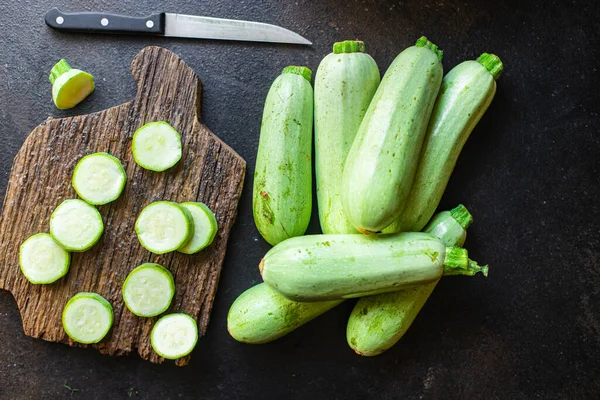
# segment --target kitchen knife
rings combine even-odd
[[[310,41],[291,31],[275,25],[257,22],[216,18],[172,13],[157,13],[144,17],[135,17],[105,13],[93,12],[64,13],[57,8],[53,8],[45,15],[45,21],[48,26],[57,30],[93,33],[133,34],[174,37],[227,40],[284,43],[312,45]]]

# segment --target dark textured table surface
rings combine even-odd
[[[189,366],[181,369],[170,363],[155,365],[133,356],[110,358],[92,349],[80,349],[29,338],[23,334],[18,310],[9,292],[0,292],[0,399],[178,399],[182,398],[405,399],[600,399],[600,208],[598,204],[600,163],[599,105],[600,9],[595,1],[442,1],[204,1],[106,1],[2,2],[0,11],[0,192],[3,196],[13,157],[30,131],[49,116],[58,117],[88,113],[126,102],[134,96],[135,86],[128,65],[139,49],[151,44],[167,47],[182,57],[203,80],[203,122],[248,161],[248,172],[237,221],[232,234],[208,333],[199,342]],[[260,280],[257,263],[269,247],[257,233],[251,215],[251,187],[263,102],[271,82],[287,64],[303,64],[315,69],[334,41],[361,38],[383,73],[396,54],[424,33],[444,50],[445,70],[484,51],[497,53],[506,65],[495,100],[464,149],[440,208],[465,203],[476,217],[466,244],[473,258],[491,264],[490,278],[447,278],[442,281],[406,336],[391,351],[371,359],[355,355],[345,343],[345,329],[352,302],[344,304],[286,337],[268,345],[253,346],[236,343],[226,332],[226,313],[237,295]],[[53,5],[68,11],[97,10],[143,14],[158,10],[269,22],[289,28],[314,41],[313,47],[134,37],[96,36],[57,33],[44,26],[43,15]],[[90,98],[71,111],[57,111],[51,101],[48,71],[60,57],[95,75],[98,86]],[[319,232],[316,212],[309,232]]]

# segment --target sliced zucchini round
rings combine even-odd
[[[192,217],[194,228],[194,234],[183,246],[178,249],[179,252],[186,254],[193,254],[205,248],[211,244],[218,230],[218,224],[214,214],[204,203],[198,202],[186,202],[179,205],[188,210]]]
[[[102,152],[87,155],[80,160],[75,168],[72,179],[72,184],[79,197],[88,203],[94,205],[104,205],[117,199],[121,194],[124,188],[126,181],[126,173],[119,159],[107,153]]]
[[[135,225],[135,230],[139,240],[143,247],[149,251],[156,254],[162,254],[176,250],[184,244],[194,233],[194,228],[191,214],[187,209],[174,202],[162,201],[158,201],[150,204],[143,209],[137,219]]]
[[[175,313],[164,316],[157,321],[152,330],[150,339],[152,347],[157,354],[166,359],[177,359],[185,356],[191,353],[197,343],[198,337],[198,330],[196,321],[188,315],[183,313]]]
[[[70,254],[65,250],[47,233],[40,233],[30,237],[20,246],[19,261],[21,270],[25,277],[33,284],[49,284],[54,282],[62,277],[68,272],[70,261]]]
[[[98,210],[93,206],[80,199],[68,199],[64,201],[55,209],[50,218],[50,234],[65,250],[79,252],[84,251],[92,247],[98,241],[102,234],[104,229],[102,218]]]
[[[127,307],[133,314],[143,317],[152,317],[160,314],[167,310],[175,293],[175,285],[173,277],[169,270],[158,264],[152,263],[146,263],[137,267],[129,273],[123,285],[122,292],[124,301]]]
[[[77,342],[86,344],[97,343],[101,341],[109,331],[113,323],[113,312],[111,304],[103,297],[96,293],[88,292],[80,292],[72,297],[64,307],[62,315],[62,322],[64,330],[70,338]]]
[[[132,151],[135,162],[142,167],[149,170],[159,172],[163,171],[172,167],[181,159],[182,153],[181,135],[166,121],[157,121],[148,123],[139,128],[134,134],[132,144]]]

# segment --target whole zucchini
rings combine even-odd
[[[418,40],[415,46],[409,47],[399,54],[388,69],[382,80],[364,117],[346,160],[342,182],[342,202],[345,214],[354,226],[362,233],[373,233],[382,230],[394,221],[400,215],[412,184],[429,118],[442,81],[443,70],[441,62],[442,52],[424,37]]]
[[[344,300],[336,300],[321,302],[297,302],[289,300],[270,288],[264,283],[260,283],[241,294],[232,305],[229,311],[227,321],[229,334],[237,341],[254,344],[260,344],[272,341],[285,335],[341,303]]]
[[[465,249],[447,246],[439,239],[427,233],[400,233],[376,235],[344,234],[336,235],[313,235],[297,237],[287,240],[272,248],[261,261],[259,266],[264,282],[287,298],[296,301],[320,301],[358,297],[393,291],[437,281],[443,275],[456,274],[473,275],[477,272],[487,273],[487,267],[481,267],[469,259]]]
[[[340,198],[341,180],[346,157],[365,113],[380,81],[380,75],[376,62],[365,51],[364,43],[359,41],[347,41],[334,44],[333,51],[322,60],[316,72],[314,89],[315,164],[319,219],[323,233],[356,233],[354,226],[349,222],[344,213]]]
[[[288,238],[304,234],[308,226],[311,214],[312,200],[312,169],[311,164],[313,109],[313,91],[310,84],[311,72],[307,67],[285,67],[282,73],[273,83],[267,96],[264,109],[253,183],[253,212],[255,224],[263,238],[272,245],[276,244]]]
[[[496,82],[503,70],[503,64],[496,55],[484,53],[475,61],[466,61],[453,68],[443,79],[442,86],[434,107],[427,131],[418,166],[409,197],[401,214],[395,222],[383,231],[387,233],[406,231],[420,231],[427,223],[435,211],[442,197],[463,146],[492,101],[496,91]]]
[[[270,288],[264,283],[260,283],[241,294],[232,305],[228,314],[228,330],[232,337],[241,342],[256,344],[270,342],[287,334],[339,304],[343,300],[337,300],[321,302],[297,302],[289,300]],[[428,232],[441,239],[447,245],[454,243],[458,246],[462,246],[467,233],[456,221],[458,210],[464,209],[464,213],[468,213],[462,205],[453,210],[441,212],[435,216],[426,228]],[[377,297],[385,295],[378,295],[370,297]],[[424,289],[427,286],[419,286]]]
[[[350,316],[347,327],[347,341],[351,348],[358,354],[366,356],[372,356],[380,354],[394,345],[407,331],[434,289],[438,280],[428,284],[395,292],[381,294],[361,298],[356,304]],[[472,216],[464,206],[460,205],[450,211],[445,211],[437,214],[423,231],[438,237],[448,246],[462,246],[466,238],[466,230],[472,222]]]

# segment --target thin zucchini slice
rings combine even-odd
[[[194,226],[194,234],[178,251],[185,254],[193,254],[205,248],[211,244],[218,230],[218,224],[214,214],[204,203],[198,202],[187,202],[179,204],[189,211],[192,217]]]
[[[166,121],[149,122],[140,128],[134,133],[132,145],[132,152],[136,163],[142,167],[149,170],[159,172],[164,171],[172,167],[181,159],[182,153],[181,135]]]
[[[173,277],[169,270],[158,264],[152,263],[146,263],[137,267],[129,273],[123,285],[122,292],[124,301],[128,309],[135,315],[143,317],[152,317],[160,314],[167,310],[171,302],[175,292],[175,285]]]
[[[117,199],[121,194],[124,188],[126,181],[126,173],[119,159],[107,153],[102,152],[87,155],[80,160],[75,168],[72,179],[72,184],[79,197],[91,205],[104,205]]]
[[[157,321],[152,330],[150,340],[154,351],[162,357],[168,359],[177,359],[185,356],[191,353],[197,343],[198,337],[198,331],[196,322],[193,318],[186,314],[180,313],[175,313],[164,316]]]
[[[97,343],[101,341],[109,331],[113,323],[113,312],[111,304],[103,297],[96,293],[88,292],[80,292],[72,297],[64,307],[62,315],[62,322],[64,330],[70,338],[77,342],[86,344]]]
[[[70,261],[70,254],[65,250],[47,233],[40,233],[30,237],[20,246],[19,259],[21,270],[26,278],[33,284],[47,284],[52,283],[64,276],[68,272]]]
[[[152,203],[144,208],[141,212],[135,224],[135,230],[139,240],[143,247],[149,251],[156,254],[162,254],[176,250],[184,244],[194,233],[194,228],[191,214],[187,209],[174,202],[162,201]]]
[[[50,234],[65,250],[79,252],[84,251],[90,248],[98,241],[102,234],[104,229],[102,218],[98,210],[93,206],[80,199],[68,199],[64,201],[55,209],[50,218]]]

